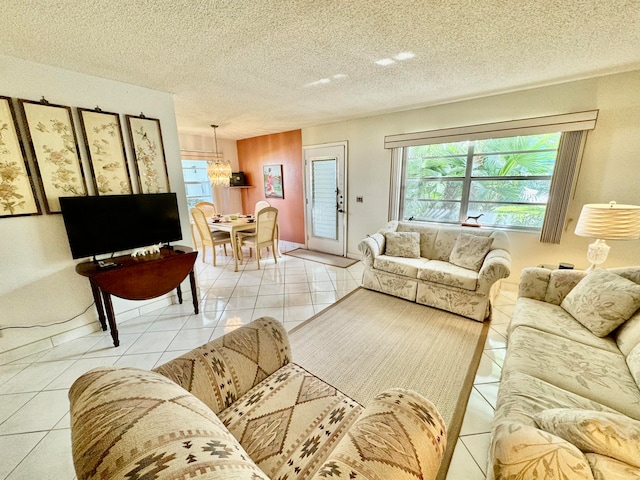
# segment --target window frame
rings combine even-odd
[[[424,177],[413,179],[407,179],[407,172],[409,162],[407,158],[409,147],[401,149],[401,194],[399,204],[399,220],[406,221],[405,210],[407,181],[422,181],[443,182],[452,181],[462,183],[462,191],[460,199],[441,199],[437,200],[423,199],[411,199],[429,203],[443,202],[460,203],[459,218],[454,221],[441,221],[426,219],[414,219],[417,221],[448,224],[452,225],[462,223],[468,218],[469,206],[475,203],[498,205],[524,205],[545,206],[545,215],[548,202],[482,201],[471,200],[472,186],[473,182],[496,181],[502,181],[537,180],[548,181],[550,186],[554,175],[504,176],[473,176],[474,158],[479,155],[475,153],[477,140],[467,140],[469,143],[466,154],[456,154],[422,157],[426,158],[460,158],[465,157],[465,176],[457,176]],[[519,153],[555,152],[554,169],[558,158],[559,145],[557,149],[546,149],[514,151],[516,150],[491,152],[487,155],[505,155]],[[516,225],[487,224],[488,227],[509,230],[532,232],[540,232],[543,227],[531,227]],[[445,142],[442,144],[457,143],[459,142]],[[515,138],[513,137],[499,137],[503,138]],[[425,145],[413,145],[416,147]]]
[[[577,181],[588,132],[595,128],[599,110],[592,110],[579,112],[465,126],[444,128],[418,132],[389,135],[384,137],[384,148],[391,151],[388,221],[399,220],[401,199],[404,195],[402,161],[404,147],[410,146],[504,137],[558,132],[562,132],[547,208],[542,229],[540,233],[540,242],[556,244],[560,243],[566,224],[568,205]]]

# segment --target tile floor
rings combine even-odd
[[[121,346],[113,349],[109,333],[100,331],[68,342],[44,352],[0,366],[0,479],[21,480],[39,478],[70,480],[75,478],[71,457],[67,391],[74,380],[85,371],[98,366],[119,365],[149,369],[261,316],[268,315],[281,319],[287,328],[291,329],[356,288],[361,280],[362,265],[358,263],[347,269],[334,268],[284,255],[277,265],[269,259],[263,270],[257,270],[254,260],[244,264],[239,272],[234,272],[230,257],[219,256],[217,267],[197,261],[199,287],[201,292],[201,313],[194,316],[190,302],[173,305],[121,322],[119,326]],[[467,480],[484,479],[490,427],[506,345],[505,332],[515,301],[515,292],[504,292],[498,297],[491,327],[447,478],[451,480]],[[282,241],[282,251],[293,247]]]

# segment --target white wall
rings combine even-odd
[[[597,109],[599,113],[596,129],[589,133],[575,195],[569,206],[567,228],[560,245],[540,244],[537,234],[509,232],[512,245],[512,274],[508,282],[517,283],[522,268],[543,263],[571,262],[578,268],[585,268],[588,264],[585,257],[587,246],[592,240],[574,235],[575,222],[584,203],[606,203],[613,199],[619,203],[640,204],[639,171],[640,155],[640,71],[627,73],[448,104],[307,128],[302,130],[303,146],[348,140],[348,223],[348,254],[358,256],[357,244],[366,234],[374,232],[387,221],[389,198],[389,180],[391,153],[383,147],[384,135],[403,133]],[[612,248],[605,267],[626,265],[640,264],[640,241],[609,241]],[[355,203],[356,196],[364,196],[364,203]]]
[[[88,331],[96,328],[97,315],[94,306],[82,313],[93,301],[87,279],[75,273],[76,261],[72,260],[61,215],[60,214],[0,219],[0,326],[25,326],[58,322],[80,315],[77,319],[59,326],[43,328],[5,330],[0,332],[0,362],[10,357],[7,351],[21,347],[21,351],[36,351],[64,338],[66,332],[74,329]],[[147,117],[160,119],[171,188],[178,196],[184,245],[192,245],[185,199],[173,99],[171,94],[156,91],[0,55],[0,96],[37,100],[43,96],[51,103],[76,107],[93,108],[97,106],[106,111],[121,113],[121,124],[126,128],[124,114],[139,115],[142,111]],[[77,116],[74,108],[74,120],[85,172],[90,172]],[[114,298],[116,313],[143,306],[146,302],[131,302]],[[127,155],[130,162],[133,157],[129,145],[128,135],[124,133]],[[92,185],[87,177],[88,189],[92,192]],[[184,290],[190,290],[187,281]]]

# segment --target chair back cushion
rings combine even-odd
[[[287,333],[282,324],[272,317],[262,317],[246,325],[158,367],[153,370],[166,376],[196,396],[217,414],[228,407],[240,397],[268,376],[289,362],[291,358],[291,351]]]

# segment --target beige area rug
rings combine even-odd
[[[360,288],[291,331],[290,338],[294,361],[319,377],[366,406],[375,395],[388,388],[399,387],[415,390],[430,400],[437,407],[447,426],[447,447],[438,478],[444,479],[457,441],[473,382],[480,361],[490,322],[481,323],[443,311],[420,305],[381,293]]]
[[[342,268],[346,268],[360,261],[352,259],[329,254],[299,248],[294,250],[286,252],[284,254],[303,259]]]

